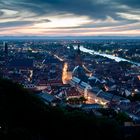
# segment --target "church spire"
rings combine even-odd
[[[82,61],[80,48],[80,44],[78,42],[78,46],[76,54],[76,65],[82,65]]]
[[[80,55],[81,51],[80,50],[80,44],[78,44],[77,55]]]

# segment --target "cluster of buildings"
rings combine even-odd
[[[69,70],[72,74],[72,79],[68,82],[70,86],[75,87],[75,89],[79,91],[86,99],[86,104],[90,109],[95,107],[93,106],[95,105],[97,109],[97,104],[100,105],[99,107],[112,108],[118,111],[121,111],[126,113],[131,117],[134,119],[139,119],[139,109],[138,107],[140,103],[139,100],[140,99],[132,100],[134,96],[140,95],[140,75],[140,67],[137,65],[132,65],[128,67],[127,68],[127,63],[123,62],[117,62],[113,60],[103,57],[95,55],[91,55],[87,53],[80,51],[80,46],[76,45],[78,44],[74,42],[72,43],[67,43],[69,44],[62,47],[64,48],[60,50],[62,51],[56,51],[56,55],[64,58],[62,59],[67,62],[68,66],[68,72]],[[138,111],[133,111],[136,110]]]
[[[139,107],[140,103],[139,101],[131,102],[129,97],[133,97],[136,94],[140,94],[140,66],[132,65],[129,69],[123,65],[110,59],[95,55],[91,55],[80,50],[80,43],[76,41],[70,42],[72,41],[46,41],[28,42],[24,41],[16,44],[12,43],[4,43],[1,48],[0,53],[0,75],[5,78],[11,79],[15,82],[22,84],[26,88],[33,91],[40,98],[47,104],[51,104],[53,106],[58,105],[74,107],[79,107],[85,110],[94,110],[101,108],[111,108],[116,110],[126,112],[131,118],[139,120],[140,118],[140,111]]]

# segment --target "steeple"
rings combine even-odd
[[[3,43],[4,47],[4,51],[6,58],[8,55],[8,46],[7,42],[5,42]]]
[[[7,42],[3,42],[4,50],[5,63],[6,65],[8,62],[8,43]]]
[[[88,76],[85,74],[91,74],[91,73],[83,64],[81,52],[80,48],[80,44],[79,43],[75,54],[75,63],[76,65],[72,73],[73,76],[77,77],[83,81],[86,82],[88,81]]]
[[[77,55],[80,55],[81,51],[80,50],[80,44],[78,44]]]
[[[82,61],[80,48],[80,44],[78,44],[78,46],[76,54],[76,65],[80,65],[81,66],[82,65]]]

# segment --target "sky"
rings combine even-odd
[[[28,36],[36,35],[34,36],[96,36],[100,35],[111,36],[140,36],[140,0],[0,0],[0,36],[10,36],[8,35],[16,36],[18,35],[23,36],[29,35]]]

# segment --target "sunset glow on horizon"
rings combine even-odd
[[[136,0],[130,1],[132,0],[124,0],[123,2],[120,0],[97,0],[99,1],[91,0],[73,0],[69,1],[65,0],[33,0],[35,1],[27,0],[20,0],[20,2],[17,0],[0,0],[0,36],[11,35],[35,35],[42,36],[40,35],[55,36],[85,36],[108,35],[113,35],[122,36],[120,35],[129,36],[140,36],[140,1]]]

